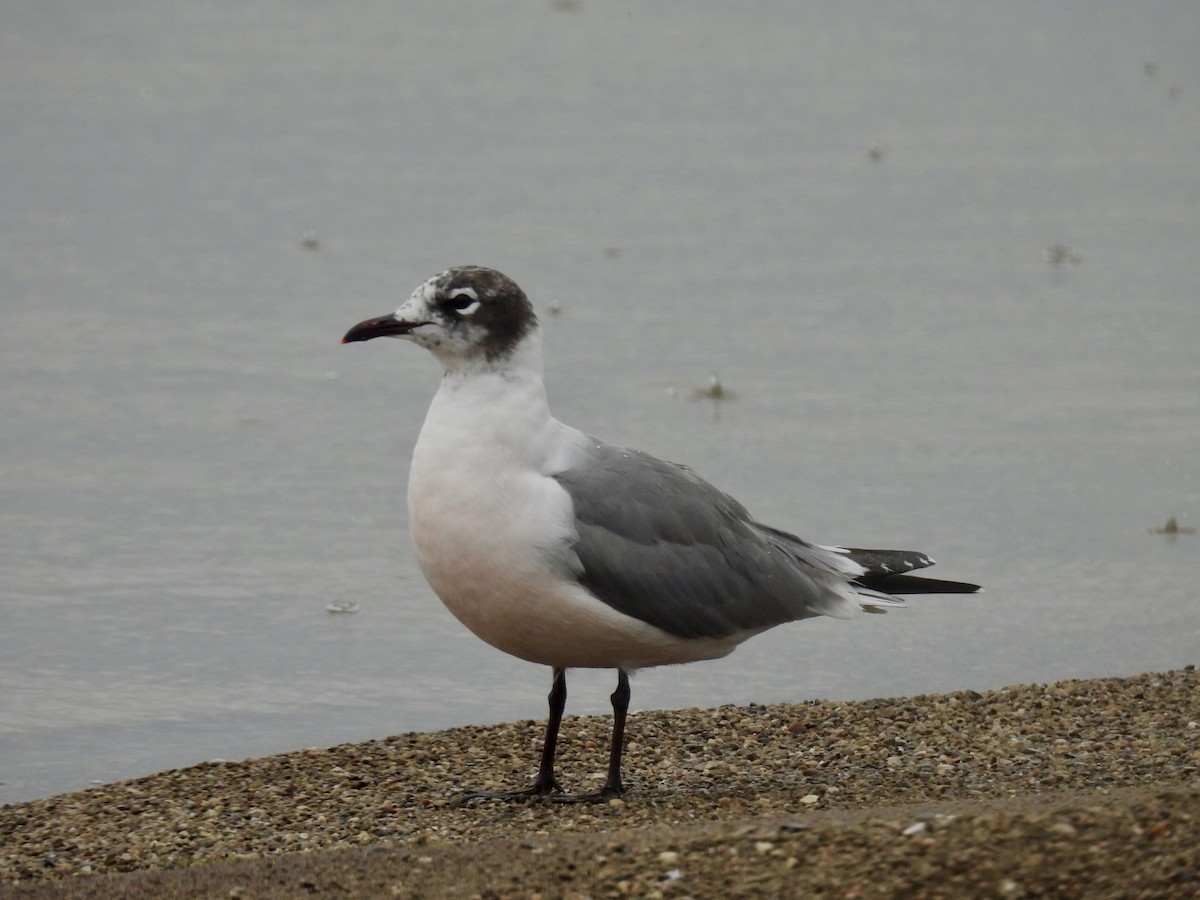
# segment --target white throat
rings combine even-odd
[[[508,355],[491,360],[438,354],[445,368],[443,380],[433,399],[413,453],[409,490],[410,511],[420,495],[431,500],[429,493],[436,486],[437,493],[455,492],[447,480],[460,477],[472,482],[500,484],[520,471],[544,473],[561,442],[562,426],[551,414],[542,376],[541,340],[536,332],[525,337]]]

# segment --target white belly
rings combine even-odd
[[[724,656],[739,640],[682,639],[614,610],[578,585],[563,564],[568,533],[548,534],[534,508],[552,497],[562,506],[570,503],[566,492],[550,478],[542,478],[542,485],[490,483],[484,493],[462,491],[443,480],[413,479],[410,490],[410,516],[414,545],[422,571],[445,606],[478,637],[502,651],[535,663],[561,667],[615,667],[631,669]]]

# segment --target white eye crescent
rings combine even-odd
[[[462,288],[449,295],[443,305],[460,315],[467,316],[475,312],[480,307],[480,302],[474,290],[467,288]]]

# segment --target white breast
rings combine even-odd
[[[574,582],[573,511],[569,495],[547,472],[577,451],[585,436],[550,417],[540,378],[524,383],[520,379],[477,376],[459,381],[447,378],[435,397],[414,450],[408,496],[411,530],[418,561],[431,586],[452,613],[480,638],[503,651],[533,662],[562,667],[620,667],[628,669],[723,656],[739,641],[683,640],[610,608]]]

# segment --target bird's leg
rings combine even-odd
[[[511,791],[469,791],[463,796],[464,800],[477,799],[523,799],[543,797],[562,790],[554,772],[557,740],[565,707],[567,693],[564,668],[554,667],[552,687],[548,696],[549,716],[538,774],[527,788]]]
[[[618,686],[610,697],[614,712],[614,723],[606,783],[600,794],[612,797],[618,796],[624,792],[620,773],[624,742],[624,730],[631,693],[628,676],[624,670],[618,668]]]
[[[566,703],[567,693],[564,668],[554,667],[552,687],[548,696],[549,716],[538,774],[529,789],[531,793],[542,795],[561,790],[554,771],[557,740]]]
[[[554,802],[566,803],[581,802],[603,802],[619,796],[624,792],[620,771],[624,744],[624,731],[631,693],[627,672],[618,668],[618,685],[610,697],[614,714],[614,721],[606,782],[604,786],[599,792],[585,795],[573,795],[557,794],[546,798]]]

